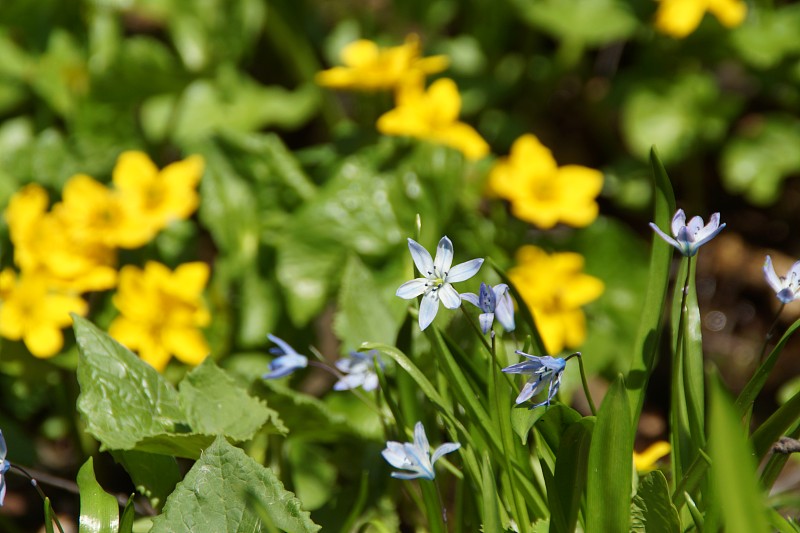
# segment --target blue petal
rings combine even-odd
[[[454,254],[453,244],[447,236],[444,236],[439,242],[437,246],[436,256],[434,262],[435,273],[439,276],[446,276],[451,267]]]
[[[424,278],[416,278],[416,279],[405,282],[396,290],[396,296],[406,299],[412,299],[424,293],[428,287],[428,280]]]
[[[482,258],[476,258],[453,267],[447,274],[446,281],[449,283],[464,281],[474,276],[480,269],[484,261]]]
[[[269,366],[271,372],[264,374],[262,379],[275,379],[284,377],[292,373],[296,370],[307,366],[308,361],[305,356],[294,354],[288,354],[277,358],[272,361]]]
[[[269,340],[278,345],[282,351],[283,354],[297,354],[297,352],[287,343],[278,337],[271,334],[268,334],[267,336]]]
[[[408,238],[408,246],[414,262],[418,270],[422,275],[427,277],[433,275],[433,261],[428,251],[418,243],[412,239]]]
[[[430,291],[423,297],[420,305],[419,316],[419,325],[421,330],[426,329],[431,323],[435,317],[438,311],[439,301],[438,297],[435,291]]]
[[[491,330],[494,319],[494,313],[483,313],[479,315],[479,321],[481,328],[482,332],[485,334]]]

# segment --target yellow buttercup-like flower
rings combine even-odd
[[[421,57],[421,48],[418,37],[412,34],[407,37],[404,45],[387,48],[379,48],[374,42],[367,40],[358,40],[346,46],[342,51],[341,56],[345,66],[332,68],[318,73],[316,77],[317,83],[328,88],[374,91],[394,89],[399,87],[410,80],[422,79],[427,75],[440,72],[447,68],[449,60],[444,56]]]
[[[655,469],[658,460],[668,455],[671,451],[671,447],[669,443],[665,441],[657,441],[640,453],[634,451],[633,458],[634,466],[638,472],[647,472]]]
[[[48,286],[76,292],[104,290],[113,287],[116,282],[116,254],[114,249],[101,242],[91,227],[84,225],[95,209],[89,196],[80,201],[81,195],[76,195],[74,210],[63,210],[58,203],[51,212],[47,211],[49,201],[47,193],[42,187],[31,183],[12,196],[5,213],[14,247],[14,261],[24,273],[34,273],[47,279]]]
[[[185,364],[198,365],[209,354],[208,343],[199,329],[210,324],[210,314],[202,300],[202,294],[209,276],[209,267],[204,263],[198,262],[182,264],[172,272],[164,265],[154,262],[148,262],[143,270],[135,266],[125,266],[120,270],[119,285],[112,301],[121,314],[109,326],[109,334],[128,348],[138,352],[141,358],[161,372],[173,355]]]
[[[498,161],[490,173],[488,185],[489,191],[495,195],[510,201],[513,214],[520,219],[530,222],[546,230],[560,222],[577,227],[583,227],[595,220],[598,214],[597,196],[602,189],[603,175],[600,171],[577,165],[569,165],[558,167],[551,153],[534,135],[526,134],[516,140],[512,146],[510,155]]]
[[[172,221],[186,219],[196,210],[199,203],[199,197],[196,189],[204,171],[204,161],[201,156],[195,155],[169,165],[160,171],[145,152],[129,151],[121,154],[113,171],[113,182],[126,216],[140,226],[141,232],[146,238],[138,237],[134,234],[129,234],[130,241],[119,245],[127,247],[137,247],[147,242]]]
[[[566,347],[573,348],[577,347],[585,340],[586,332],[585,315],[580,307],[600,297],[605,288],[601,280],[582,272],[584,265],[584,258],[577,253],[567,252],[549,254],[536,246],[526,245],[519,249],[516,255],[517,265],[508,271],[508,275],[533,315],[538,329],[542,336],[547,353],[556,354]]]
[[[655,22],[656,29],[676,38],[682,38],[692,33],[699,25],[706,11],[711,12],[720,22],[724,26],[731,28],[738,26],[744,21],[747,13],[747,7],[745,2],[741,0],[660,0]]]
[[[377,129],[382,133],[387,135],[408,136],[443,144],[459,150],[470,160],[480,159],[489,153],[489,146],[473,127],[458,121],[461,105],[461,98],[455,83],[451,79],[443,78],[436,81],[425,91],[421,82],[404,86],[397,94],[397,107],[382,115],[377,122]]]
[[[36,357],[47,358],[57,354],[63,346],[63,338],[62,329],[72,324],[70,311],[84,316],[88,309],[87,303],[78,296],[53,289],[48,284],[48,279],[37,272],[25,273],[19,276],[11,269],[4,269],[0,275],[0,336],[13,340],[22,340],[30,352]]]

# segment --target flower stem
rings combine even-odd
[[[37,481],[26,469],[14,464],[9,464],[11,468],[22,474],[30,480],[31,484],[36,490],[43,502],[47,502],[47,497]],[[64,530],[57,516],[54,512],[52,517],[60,533],[64,533]],[[68,488],[66,489],[77,493],[77,488],[77,484],[73,487],[71,486],[62,486],[62,488]]]
[[[592,415],[597,416],[597,410],[589,388],[581,352],[576,352],[565,358],[565,362],[574,357],[578,358],[582,384]]]
[[[774,337],[777,327],[779,322],[780,316],[785,306],[785,303],[781,303],[781,305],[777,311],[775,315],[771,326],[766,335],[763,343],[761,349],[759,356],[759,364],[763,363],[770,340]]]

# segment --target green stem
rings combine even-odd
[[[780,316],[785,306],[785,303],[781,303],[781,305],[776,313],[773,321],[771,326],[766,335],[763,343],[761,349],[759,357],[759,364],[763,363],[766,353],[768,345],[772,338],[774,337],[775,331],[779,322]]]
[[[677,483],[682,477],[683,472],[681,450],[681,410],[679,390],[683,390],[683,375],[682,368],[684,364],[682,351],[684,332],[687,310],[687,303],[691,271],[691,258],[687,258],[687,271],[683,286],[675,346],[672,359],[671,377],[672,381],[670,403],[670,424],[671,428],[670,435],[672,453],[673,477],[673,483]]]
[[[589,388],[581,352],[576,352],[565,358],[565,362],[574,357],[578,358],[581,377],[583,387],[591,412],[593,416],[597,416],[597,409],[593,399]]]
[[[42,501],[46,503],[48,499],[44,492],[35,478],[23,468],[13,464],[10,464],[10,468],[12,468],[22,474],[30,480],[31,484],[36,490],[40,497],[41,497]],[[61,533],[64,533],[64,530],[58,519],[57,515],[53,512],[52,518]]]

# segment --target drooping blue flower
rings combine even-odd
[[[779,277],[776,272],[771,261],[771,257],[767,254],[763,269],[767,282],[776,293],[777,298],[784,304],[790,303],[800,297],[800,261],[795,262],[791,267],[785,277]]]
[[[566,365],[566,360],[549,356],[536,356],[527,354],[517,349],[516,353],[527,358],[528,360],[507,367],[501,370],[506,373],[531,375],[516,399],[516,404],[518,405],[530,399],[547,388],[547,400],[531,406],[531,409],[545,405],[549,405],[557,393],[561,383],[561,378]]]
[[[7,451],[7,447],[1,430],[0,432],[0,506],[3,505],[6,492],[6,488],[5,475],[10,467],[10,463],[6,459]]]
[[[662,238],[671,245],[678,249],[685,256],[690,257],[696,254],[700,246],[708,242],[720,232],[727,224],[720,224],[720,217],[719,213],[712,214],[709,220],[708,224],[704,225],[703,219],[698,216],[694,217],[686,224],[686,216],[683,210],[679,209],[673,217],[671,224],[671,229],[675,238],[670,237],[659,228],[652,222],[648,225]]]
[[[382,455],[389,464],[396,468],[411,471],[407,472],[392,472],[391,476],[400,479],[410,479],[421,478],[433,480],[435,476],[433,464],[441,457],[460,448],[460,443],[444,443],[435,450],[432,457],[428,454],[430,447],[422,422],[417,422],[415,426],[413,443],[403,443],[392,441],[387,441],[387,448],[382,451]]]
[[[308,358],[298,353],[287,343],[281,339],[269,333],[268,336],[269,340],[279,346],[269,349],[270,353],[280,356],[270,361],[269,366],[270,372],[263,375],[263,379],[273,379],[285,377],[298,369],[307,367],[308,362]]]
[[[375,371],[374,364],[375,360],[384,369],[384,364],[376,350],[371,350],[366,352],[350,352],[349,357],[341,359],[335,362],[335,367],[345,375],[336,382],[333,388],[338,391],[354,389],[361,386],[365,391],[371,391],[376,389],[379,384],[378,377]]]
[[[514,309],[508,286],[505,284],[499,284],[493,287],[484,283],[481,283],[480,291],[478,295],[471,293],[463,293],[460,295],[462,299],[471,303],[483,311],[479,318],[480,325],[484,335],[491,329],[495,316],[507,332],[515,330]]]
[[[467,280],[476,274],[485,260],[480,257],[457,265],[451,268],[453,257],[453,245],[448,237],[444,235],[438,244],[435,259],[418,243],[412,239],[408,238],[408,246],[414,262],[422,277],[406,282],[397,289],[396,295],[405,299],[412,299],[423,294],[419,312],[419,325],[422,330],[428,327],[437,314],[440,299],[447,309],[457,309],[460,305],[459,293],[452,287],[451,283]]]

